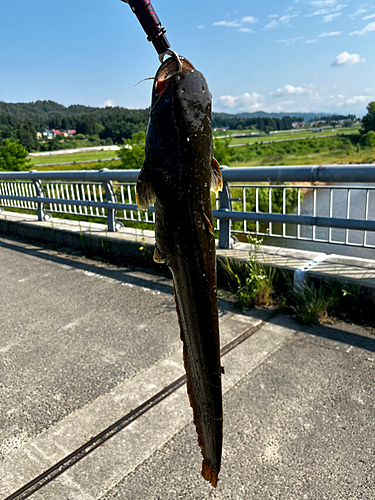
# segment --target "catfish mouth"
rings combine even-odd
[[[170,57],[164,61],[157,71],[154,82],[154,89],[156,94],[159,95],[163,94],[169,83],[174,76],[184,70],[195,70],[194,66],[185,57],[179,56],[181,63],[181,67],[175,57]]]

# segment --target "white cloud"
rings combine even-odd
[[[200,25],[196,28],[199,29],[204,29],[205,27],[205,25]]]
[[[336,13],[331,14],[324,16],[323,17],[322,23],[323,22],[330,22],[334,19],[342,15],[342,14],[338,12]]]
[[[316,40],[314,39],[312,40],[307,40],[301,43],[305,44],[309,44],[316,43]]]
[[[268,106],[264,97],[256,93],[250,94],[246,93],[240,96],[223,96],[219,97],[217,105],[218,108],[225,111],[236,112],[252,112],[256,111],[273,112],[294,112],[298,111],[298,106],[294,100],[283,100],[275,102]],[[299,106],[301,111],[305,111],[307,105],[305,104]]]
[[[243,29],[245,24],[249,23],[254,24],[260,22],[253,16],[246,16],[241,19],[242,20],[224,21],[226,20],[215,22],[214,21],[213,26],[224,26],[232,28],[240,28],[240,31],[250,32],[254,32],[251,30],[247,30]]]
[[[225,96],[220,96],[218,100],[221,105],[226,108],[235,109],[235,108],[239,111],[244,111],[248,112],[259,111],[264,105],[265,97],[255,92],[251,93],[253,94],[248,93],[238,96],[233,96],[229,95]]]
[[[375,18],[375,14],[371,14],[371,15],[366,16],[362,19],[364,20],[366,20],[370,19]]]
[[[114,107],[114,101],[110,99],[108,99],[108,100],[101,104],[99,104],[100,109],[101,108],[110,107]]]
[[[275,19],[266,25],[263,29],[263,30],[274,29],[278,27],[279,27],[280,23],[285,25],[288,24],[291,19],[299,16],[299,13],[294,12],[296,13],[291,14],[287,14],[280,17],[277,15],[270,15],[269,18],[278,18],[277,20]]]
[[[287,24],[293,18],[299,17],[298,16],[298,14],[291,14],[289,15],[285,15],[279,18],[279,22],[284,23],[282,24]]]
[[[241,23],[252,23],[252,24],[260,22],[254,17],[252,16],[246,16],[241,19]]]
[[[313,0],[309,2],[311,3],[310,4],[316,7],[322,8],[320,7],[332,7],[336,6],[337,2],[337,0]]]
[[[223,21],[215,22],[214,21],[213,26],[220,26],[233,27],[238,28],[242,26],[240,22],[237,20],[233,21]]]
[[[341,15],[340,11],[348,6],[345,4],[337,4],[337,0],[333,2],[311,2],[309,3],[315,7],[318,7],[318,10],[316,10],[311,13],[306,14],[304,17],[309,18],[315,16],[325,16],[322,22],[329,22],[333,19]]]
[[[360,35],[364,35],[369,32],[375,31],[375,22],[371,23],[369,23],[366,27],[359,31],[355,31],[351,33],[350,34],[350,35],[354,35],[356,34]]]
[[[328,37],[337,36],[341,34],[341,32],[337,31],[336,32],[332,31],[333,32],[328,32],[322,33],[317,36],[322,37]]]
[[[358,16],[365,14],[367,11],[367,9],[361,8],[360,8],[355,12],[353,13],[348,16],[351,19],[353,19]]]
[[[340,103],[340,105],[344,105],[351,106],[360,103],[366,102],[370,100],[371,98],[371,96],[365,96],[359,95],[361,96],[354,96],[348,99],[342,103]]]
[[[279,26],[279,22],[275,20],[272,21],[266,25],[263,29],[265,30],[270,29],[274,29],[278,27]]]
[[[301,87],[294,87],[293,85],[287,84],[282,88],[278,88],[274,95],[279,96],[295,94],[296,95],[306,94],[310,94],[311,90]]]
[[[241,32],[250,33],[254,33],[255,31],[249,28],[243,27],[245,28],[240,28],[239,31]]]
[[[297,42],[298,41],[303,39],[303,37],[294,37],[296,38],[292,38],[280,40],[276,40],[276,43],[282,43],[280,44],[290,45]]]
[[[336,56],[331,66],[333,67],[336,66],[340,66],[353,65],[361,62],[365,62],[365,59],[361,58],[360,58],[359,54],[349,54],[349,53],[345,51]]]

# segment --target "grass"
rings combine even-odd
[[[262,132],[256,129],[252,129],[236,130],[228,129],[230,130],[221,130],[213,131],[213,137],[220,137],[228,135],[245,134],[250,134],[255,132],[259,133],[263,133]]]
[[[274,296],[276,275],[276,268],[272,267],[269,262],[264,262],[264,255],[261,263],[257,258],[257,252],[259,252],[263,240],[259,240],[255,237],[249,236],[248,240],[251,245],[249,255],[249,262],[242,261],[237,259],[220,259],[220,266],[229,290],[236,293],[236,298],[237,304],[241,309],[254,307],[254,305],[267,306],[272,306],[275,302]]]
[[[359,135],[352,135],[350,136],[340,136],[324,138],[320,138],[316,136],[312,139],[291,142],[289,141],[277,143],[263,144],[257,144],[235,148],[230,148],[230,166],[236,166],[288,165],[328,164],[333,163],[338,164],[361,163],[373,163],[375,156],[375,148],[361,148],[359,144]]]
[[[221,259],[218,266],[220,281],[220,285],[235,295],[237,306],[243,310],[258,306],[282,309],[296,317],[302,323],[308,325],[320,324],[337,319],[362,325],[371,328],[375,327],[375,321],[373,312],[375,304],[375,290],[352,283],[323,279],[309,279],[304,282],[302,289],[295,289],[292,276],[285,271],[273,267],[271,262],[259,262],[252,245],[248,262],[235,259]],[[255,244],[258,252],[261,243],[259,239]]]
[[[322,132],[314,132],[311,130],[295,130],[291,132],[281,132],[269,134],[260,133],[261,135],[250,137],[232,137],[231,141],[231,145],[242,144],[251,144],[265,142],[273,142],[279,140],[288,140],[312,138],[326,136],[335,136],[345,134],[359,134],[360,126],[358,125],[348,128],[342,127],[322,129]],[[213,133],[213,137],[219,137],[225,135],[229,135],[256,132],[255,130],[245,130],[241,131],[235,130],[230,130],[226,131],[217,131]]]
[[[30,157],[31,163],[32,165],[41,164],[45,164],[65,162],[76,162],[92,160],[98,160],[118,157],[118,151],[95,151],[95,152],[63,154],[33,157]]]
[[[326,133],[311,134],[305,131],[298,131],[286,134],[282,133],[269,135],[260,137],[232,139],[232,144],[237,142],[242,143],[246,141],[254,147],[246,147],[230,148],[231,160],[231,166],[289,165],[329,164],[334,163],[338,164],[359,163],[373,163],[375,156],[375,151],[368,149],[359,149],[354,142],[358,142],[358,128],[352,128],[336,128],[333,134],[329,128],[326,134],[331,133],[332,137],[322,138]],[[40,170],[69,170],[107,168],[120,168],[120,161],[103,162],[101,166],[99,161],[91,164],[79,164],[83,161],[107,159],[117,157],[118,151],[98,151],[94,152],[65,154],[31,158],[31,167]],[[312,135],[312,139],[297,141],[289,141],[278,143],[273,141],[288,138],[304,138]],[[354,135],[347,137],[337,137],[337,133],[341,131],[347,133],[354,131]],[[52,163],[56,164],[65,162],[77,162],[73,165],[46,165]],[[270,141],[270,144],[263,144],[260,139]],[[42,167],[33,167],[37,164],[42,164]],[[240,131],[244,134],[248,131]]]
[[[328,165],[335,164],[340,165],[369,163],[373,163],[375,160],[375,152],[362,151],[359,153],[354,152],[350,156],[341,151],[331,152],[327,151],[319,154],[302,155],[291,154],[285,155],[280,161],[276,161],[272,158],[267,162],[263,163],[263,165],[287,165],[291,166],[296,165],[313,165],[317,164],[322,165]],[[263,166],[258,160],[254,159],[253,160],[234,162],[236,161],[231,161],[231,166],[236,167]]]
[[[69,165],[64,164],[44,165],[36,167],[32,165],[31,168],[38,171],[63,171],[86,170],[98,170],[103,168],[112,169],[121,169],[121,160],[114,160],[112,161],[99,162],[87,163],[79,163],[79,162]]]
[[[231,145],[240,144],[250,144],[262,142],[273,142],[283,140],[293,140],[298,139],[317,138],[327,136],[333,137],[339,135],[345,134],[346,135],[355,134],[359,134],[359,126],[355,127],[349,128],[324,129],[320,132],[315,132],[305,130],[285,133],[279,132],[281,133],[274,134],[250,137],[238,138],[232,138]]]

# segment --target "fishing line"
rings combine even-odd
[[[3,500],[24,500],[60,475],[112,437],[177,390],[186,383],[186,376],[183,375],[139,406],[130,412],[98,434],[67,456]],[[220,352],[222,357],[242,343],[259,330],[265,325],[265,321],[259,321],[223,347]],[[268,319],[276,313],[271,313]]]

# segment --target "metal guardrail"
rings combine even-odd
[[[219,236],[219,247],[228,249],[231,245],[231,234],[243,239],[250,234],[375,248],[375,165],[321,166],[292,166],[237,168],[222,167],[224,189],[213,201],[214,215]],[[38,220],[47,220],[53,213],[79,217],[92,217],[106,219],[109,231],[117,231],[126,221],[154,223],[153,207],[146,213],[140,212],[135,203],[135,185],[140,170],[111,170],[103,169],[98,171],[62,171],[0,172],[0,206],[14,209],[37,211]]]

